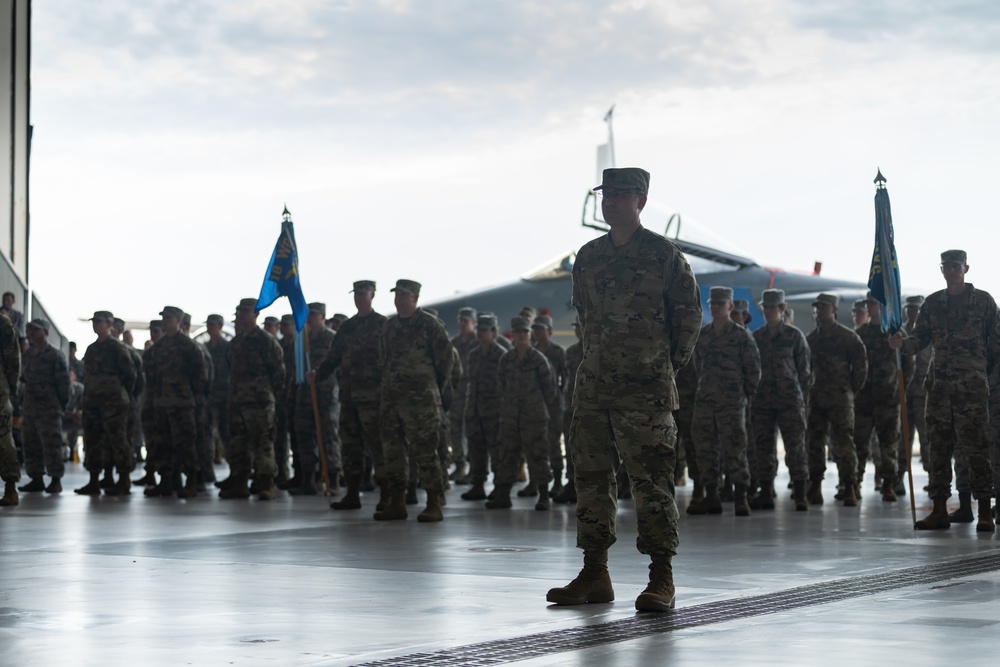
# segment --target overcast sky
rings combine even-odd
[[[996,192],[1000,93],[1000,3],[988,0],[840,0],[704,0],[659,2],[370,0],[97,1],[33,0],[31,283],[62,329],[85,344],[94,337],[77,319],[106,308],[129,320],[149,320],[166,304],[181,306],[202,321],[211,312],[231,313],[241,296],[257,296],[286,203],[295,222],[305,296],[351,314],[350,283],[363,277],[378,280],[377,310],[393,312],[389,287],[401,276],[424,283],[423,301],[504,282],[594,237],[578,224],[583,196],[595,183],[595,146],[606,139],[605,112],[614,103],[618,166],[642,166],[652,173],[650,197],[661,207],[643,218],[657,232],[673,210],[765,265],[808,271],[818,259],[829,276],[866,281],[874,242],[874,174],[879,167],[888,179],[903,285],[925,292],[940,288],[939,252],[952,246],[969,250],[972,282],[1000,294]],[[268,313],[289,312],[283,300]]]

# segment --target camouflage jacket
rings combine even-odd
[[[923,397],[926,393],[924,387],[931,361],[933,357],[933,346],[930,345],[917,352],[914,358],[914,372],[912,381],[907,386],[907,396],[919,399]],[[912,322],[907,322],[904,326],[904,331],[908,336],[912,336],[916,320]],[[993,393],[991,390],[991,397]]]
[[[152,346],[155,384],[148,389],[153,392],[154,406],[160,408],[195,407],[196,397],[205,394],[207,375],[204,358],[197,344],[182,333],[166,334]]]
[[[1000,359],[1000,320],[996,303],[990,294],[967,283],[965,293],[950,297],[944,289],[928,296],[919,312],[912,334],[904,351],[913,354],[933,344],[933,356],[925,385],[927,390],[981,394],[988,393],[988,373]]]
[[[84,379],[85,373],[85,365],[81,359],[76,359],[68,361],[68,365],[69,369],[75,372],[77,377],[77,381],[82,383]]]
[[[459,351],[453,346],[451,350],[452,362],[450,375],[442,387],[441,395],[442,399],[442,407],[446,412],[451,410],[454,399],[457,394],[457,387],[464,385],[465,381],[465,375],[463,371],[461,359]]]
[[[334,338],[328,354],[317,368],[317,381],[322,381],[331,376],[339,367],[340,371],[340,399],[343,403],[355,405],[378,405],[379,401],[382,372],[381,357],[381,336],[387,318],[375,311],[364,317],[355,315],[343,323]]]
[[[864,386],[859,394],[858,398],[863,397],[878,404],[899,405],[899,396],[896,352],[889,347],[888,335],[881,331],[881,326],[870,322],[859,327],[856,331],[866,348],[868,369]],[[904,374],[904,387],[912,380],[914,368],[913,356],[909,354],[901,354]]]
[[[567,373],[566,351],[562,346],[550,340],[544,348],[535,343],[534,347],[544,354],[549,362],[555,376],[557,393],[560,405],[562,404]]]
[[[285,383],[285,372],[282,349],[276,339],[258,326],[250,330],[238,333],[229,344],[228,351],[231,372],[230,383],[230,400],[231,404],[246,405],[273,406],[277,397],[282,396]]]
[[[231,373],[230,342],[221,337],[217,340],[210,339],[203,345],[209,352],[213,368],[213,377],[210,392],[210,396],[213,401],[223,401],[228,400],[230,391]]]
[[[466,419],[498,417],[500,412],[500,396],[498,368],[500,359],[507,352],[499,343],[494,342],[485,348],[480,344],[470,350],[468,357],[468,390],[466,400]]]
[[[712,406],[722,408],[734,408],[747,405],[755,392],[761,376],[760,356],[752,335],[742,326],[730,320],[717,332],[711,322],[703,326],[697,340],[694,358],[698,379],[696,401],[699,406]]]
[[[202,357],[202,365],[204,377],[204,385],[201,391],[196,394],[196,399],[200,402],[204,402],[211,394],[214,383],[215,370],[213,360],[211,354],[205,344],[199,341],[194,341]]]
[[[70,382],[67,362],[63,352],[47,343],[43,348],[37,349],[32,346],[23,356],[21,374],[25,386],[24,411],[42,414],[62,414],[69,400],[69,388]]]
[[[69,388],[69,396],[65,410],[65,414],[68,415],[71,413],[79,413],[82,409],[82,399],[84,388],[83,383],[77,381],[75,382],[71,382]]]
[[[82,401],[84,408],[112,404],[129,405],[129,390],[135,387],[134,365],[131,357],[122,343],[110,337],[102,341],[96,341],[87,348],[84,359],[85,369],[84,393]]]
[[[498,365],[498,377],[500,393],[500,420],[511,419],[529,422],[548,421],[551,414],[558,409],[558,396],[554,373],[544,354],[533,347],[528,347],[525,352],[524,357],[519,359],[516,348],[505,353],[501,358]]]
[[[673,373],[687,363],[693,353],[702,318],[699,289],[692,270],[677,246],[655,233],[640,227],[626,245],[616,248],[609,234],[589,242],[580,249],[573,268],[573,305],[577,308],[583,334],[583,359],[578,371],[573,407],[634,409],[654,411],[673,410],[679,406]]]
[[[438,319],[418,308],[410,318],[390,317],[385,323],[383,329],[383,370],[381,388],[381,397],[383,401],[441,408],[441,389],[450,377],[453,363],[452,347],[446,331]]]
[[[577,372],[583,357],[583,347],[581,342],[576,342],[567,348],[565,353],[566,367],[566,373],[564,385],[564,406],[568,409],[572,409]]]
[[[807,341],[810,350],[812,363],[812,387],[810,396],[822,396],[836,400],[842,398],[853,402],[853,397],[864,385],[867,374],[867,353],[864,345],[856,332],[841,324],[835,323],[829,331],[824,331],[822,327],[818,327],[807,335]]]
[[[461,334],[457,335],[451,339],[452,346],[457,350],[460,361],[461,378],[455,387],[455,392],[456,398],[467,396],[468,372],[468,356],[470,351],[480,345],[474,331],[464,339]]]
[[[754,331],[753,336],[760,354],[761,366],[761,380],[754,397],[753,404],[755,408],[777,409],[804,404],[811,378],[810,354],[805,335],[797,327],[781,322],[773,333],[766,325]]]
[[[141,395],[141,404],[146,408],[151,408],[153,405],[153,393],[152,389],[155,385],[153,358],[153,349],[155,345],[151,345],[143,350],[141,355],[145,389]]]
[[[135,376],[135,381],[130,390],[130,398],[137,400],[143,395],[145,388],[145,376],[143,372],[143,356],[141,352],[133,347],[123,344],[131,359]]]
[[[337,333],[325,327],[317,331],[308,331],[308,340],[307,369],[318,369],[331,351]],[[317,377],[317,387],[322,384],[325,383],[331,387],[337,383],[337,372],[324,378],[321,382]]]
[[[698,376],[695,362],[693,359],[677,371],[675,378],[678,393],[679,405],[678,409],[685,410],[692,410],[696,402],[698,381]]]
[[[5,399],[9,400],[16,394],[20,373],[21,357],[18,334],[10,320],[7,316],[0,313],[0,357],[2,357],[4,382],[0,382],[0,404]]]

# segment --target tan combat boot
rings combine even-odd
[[[734,491],[734,511],[736,516],[750,516],[751,509],[747,499],[747,493],[748,487],[744,484],[735,484]]]
[[[950,521],[956,523],[972,523],[975,519],[972,509],[972,496],[971,492],[958,492],[960,505],[958,509],[949,514]]]
[[[926,517],[916,522],[915,528],[919,530],[933,530],[950,528],[951,522],[947,510],[947,498],[935,498],[932,512]]]
[[[51,494],[57,494],[62,492],[61,478],[57,477],[53,477],[51,480],[49,485],[45,488],[45,492]]]
[[[88,484],[83,487],[74,490],[75,493],[83,495],[100,495],[101,491],[100,483],[99,479],[100,471],[90,472],[90,480]]]
[[[535,510],[540,511],[545,511],[551,508],[549,490],[547,484],[539,485],[539,495],[538,500],[535,505]]]
[[[127,473],[122,473],[119,477],[118,481],[112,486],[105,489],[105,494],[115,496],[130,495],[131,480]]]
[[[188,474],[186,480],[185,486],[177,492],[177,498],[187,499],[196,497],[198,493],[197,484],[197,479],[195,474]]]
[[[442,503],[442,498],[443,492],[439,490],[427,490],[427,504],[425,508],[417,517],[418,522],[438,522],[443,520]]]
[[[822,493],[822,477],[812,477],[810,480],[810,487],[807,494],[807,499],[810,505],[822,505],[824,501]]]
[[[408,515],[406,507],[405,497],[406,491],[404,487],[390,489],[389,496],[384,509],[375,513],[373,519],[377,521],[406,520]]]
[[[461,494],[461,499],[468,501],[485,500],[487,499],[487,495],[485,491],[484,484],[481,482],[475,482],[469,490]]]
[[[882,500],[885,502],[897,502],[898,498],[895,492],[895,481],[887,477],[883,479],[881,491],[882,495]]]
[[[510,497],[511,489],[511,485],[496,485],[490,499],[485,504],[486,509],[508,509],[512,507],[512,502]]]
[[[806,497],[805,484],[805,480],[793,481],[793,499],[795,503],[795,511],[808,511],[809,503]]]
[[[161,475],[160,480],[157,484],[147,487],[143,492],[146,497],[167,497],[173,495],[171,479],[171,473],[168,471]]]
[[[346,510],[361,509],[362,506],[360,498],[360,484],[355,482],[350,482],[345,495],[342,499],[331,503],[330,508],[337,510]]]
[[[224,482],[225,486],[220,487],[219,499],[248,499],[251,494],[248,484],[248,475],[241,475],[233,474]]]
[[[717,489],[710,489],[702,502],[702,506],[705,514],[722,514],[723,510],[721,498]]]
[[[268,501],[275,500],[277,496],[277,487],[274,478],[270,476],[262,476],[259,480],[259,485],[260,489],[258,493],[258,500],[263,501]]]
[[[750,501],[749,507],[753,510],[771,510],[775,509],[775,494],[773,480],[768,482],[762,482],[759,493]]]
[[[587,603],[599,603],[610,602],[614,600],[614,593],[607,567],[607,549],[598,551],[584,551],[584,565],[578,576],[565,587],[553,588],[549,590],[546,597],[546,601],[559,605],[579,605]]]
[[[845,507],[857,507],[860,495],[859,491],[860,487],[859,483],[848,480],[845,483],[843,493],[843,502]]]
[[[376,512],[383,511],[388,505],[390,494],[388,483],[384,480],[380,480],[379,485],[379,490],[380,492],[379,499],[376,505]]]
[[[15,506],[19,504],[19,498],[15,481],[7,481],[5,485],[5,492],[0,501],[0,506]]]
[[[995,526],[992,514],[991,503],[991,497],[988,496],[979,500],[978,513],[978,520],[976,528],[976,532],[987,532],[991,533],[995,532]]]
[[[637,598],[635,604],[636,610],[643,612],[667,612],[675,607],[675,588],[672,575],[671,556],[653,554],[650,567],[649,582],[646,588]]]

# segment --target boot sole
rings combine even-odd
[[[571,597],[562,595],[549,591],[546,597],[546,601],[561,606],[575,606],[590,603],[608,603],[614,601],[614,590],[608,591],[599,591],[590,593],[582,597]]]
[[[667,612],[674,609],[676,597],[675,595],[667,604],[660,599],[642,594],[636,599],[635,606],[636,610],[642,612]]]

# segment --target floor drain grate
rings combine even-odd
[[[634,617],[600,624],[534,634],[521,637],[485,642],[363,663],[361,667],[398,667],[438,665],[464,665],[477,666],[496,665],[641,638],[694,627],[748,618],[811,606],[827,604],[908,587],[923,585],[1000,570],[1000,552],[982,556],[968,557],[931,565],[917,566],[880,574],[859,576],[799,587],[764,595],[720,601],[676,609],[669,614]]]

